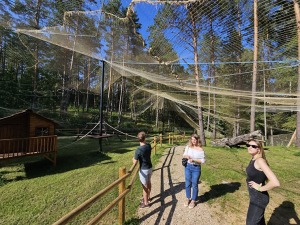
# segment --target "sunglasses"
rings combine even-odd
[[[252,145],[246,144],[247,147],[250,147],[251,145],[251,147],[256,149],[257,148],[259,147],[256,145]]]

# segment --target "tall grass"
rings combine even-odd
[[[108,142],[103,139],[103,150],[105,154],[100,154],[98,140],[86,138],[78,142],[72,144],[73,138],[59,139],[57,165],[54,169],[51,163],[46,160],[39,157],[35,157],[7,162],[1,163],[0,174],[0,224],[10,225],[11,224],[51,224],[70,211],[91,197],[117,179],[119,167],[125,166],[127,170],[131,167],[134,151],[138,145],[137,141],[121,141],[118,139],[110,138]],[[116,188],[81,215],[75,218],[71,224],[85,224],[89,219],[96,215],[116,197],[118,192]],[[126,218],[133,218],[139,203],[141,192],[141,186],[136,183],[126,199]],[[102,220],[102,224],[114,224],[117,218],[117,207]],[[166,145],[157,149],[157,155],[153,157],[153,162],[156,163]]]

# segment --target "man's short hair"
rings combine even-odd
[[[140,142],[144,142],[146,138],[146,135],[144,131],[142,131],[138,133],[137,137]]]

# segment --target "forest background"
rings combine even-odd
[[[255,1],[219,1],[204,4],[199,1],[189,3],[152,5],[151,1],[137,5],[136,12],[132,10],[132,2],[115,0],[106,2],[90,1],[32,1],[28,0],[18,1],[3,0],[0,4],[1,15],[0,52],[0,117],[4,117],[27,108],[31,108],[48,117],[57,121],[62,128],[82,128],[89,122],[97,122],[99,118],[99,101],[103,98],[102,108],[105,112],[105,121],[120,129],[136,128],[139,119],[153,122],[151,128],[155,131],[166,131],[181,127],[198,131],[202,137],[201,141],[205,144],[205,135],[214,139],[220,136],[232,137],[258,129],[262,130],[267,139],[269,134],[293,133],[297,124],[297,90],[298,86],[297,33],[295,10],[296,1],[277,1],[270,3],[262,0],[257,6],[259,14],[255,16]],[[149,10],[154,15],[153,22],[147,29],[139,19],[139,15],[146,16]],[[255,39],[255,31],[258,23],[259,40]],[[130,23],[120,22],[121,18],[130,18]],[[148,37],[143,37],[141,30],[147,30]],[[171,28],[176,28],[177,33],[173,35]],[[122,117],[130,118],[126,123]],[[101,95],[101,84],[103,84],[103,94]],[[95,13],[102,14],[96,18]],[[104,79],[100,78],[104,71]],[[90,33],[96,34],[91,38]],[[257,44],[257,49],[252,46]]]

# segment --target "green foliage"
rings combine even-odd
[[[296,113],[293,113],[293,114],[287,117],[285,121],[282,125],[283,128],[287,130],[295,130],[296,128],[296,123],[297,119],[296,117]]]
[[[294,156],[300,156],[300,152],[296,152],[295,154],[294,152]]]

